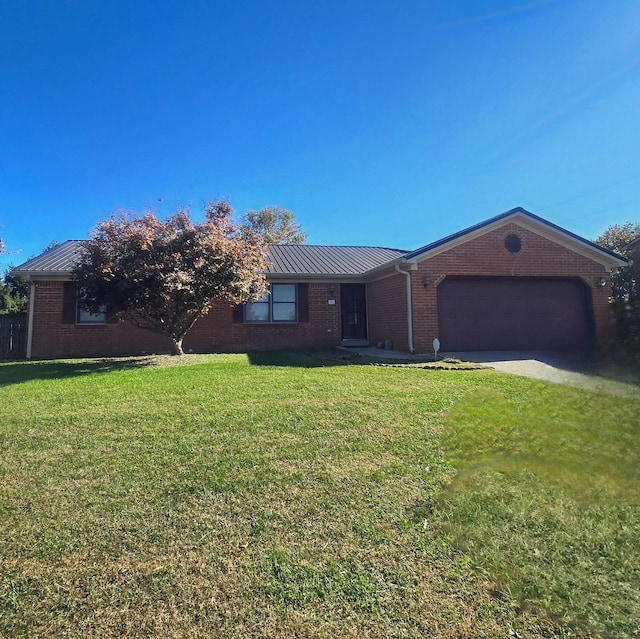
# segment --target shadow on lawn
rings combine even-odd
[[[106,373],[136,368],[154,367],[159,365],[158,359],[165,356],[142,356],[140,357],[121,357],[73,360],[29,361],[19,361],[3,363],[0,367],[0,387],[37,380],[64,379],[99,373]],[[310,368],[344,366],[370,363],[370,358],[355,355],[338,351],[332,352],[308,352],[281,351],[277,352],[252,352],[247,354],[250,364],[260,366],[273,366]]]
[[[331,367],[368,364],[374,362],[372,358],[360,356],[344,351],[336,350],[332,351],[260,351],[246,353],[251,365],[260,366],[313,368],[324,367]]]
[[[71,378],[96,373],[105,373],[133,368],[147,367],[155,365],[154,359],[148,357],[132,358],[106,358],[77,361],[62,361],[58,360],[49,362],[44,361],[16,362],[7,363],[0,366],[0,387],[37,380],[45,380]]]

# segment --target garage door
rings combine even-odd
[[[441,347],[443,351],[514,350],[546,350],[569,351],[584,350],[592,347],[594,340],[593,320],[589,288],[577,279],[503,278],[447,278],[438,286],[438,316]]]

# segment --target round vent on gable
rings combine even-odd
[[[522,242],[519,236],[515,234],[510,234],[505,237],[504,241],[504,245],[507,250],[511,253],[517,253],[521,250],[522,246]]]

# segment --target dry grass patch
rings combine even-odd
[[[373,362],[373,366],[400,368],[410,368],[428,370],[491,370],[490,366],[472,362],[465,362],[455,358],[444,358],[444,359],[429,361],[402,360],[390,361],[377,361]]]

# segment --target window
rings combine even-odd
[[[102,306],[101,305],[99,313],[92,313],[82,308],[80,301],[81,296],[81,292],[79,289],[77,300],[76,323],[81,324],[101,324],[106,323],[106,307]]]
[[[77,314],[77,323],[81,324],[94,323],[106,323],[106,310],[102,307],[100,313],[91,313],[88,311],[84,310],[79,307]]]
[[[97,325],[106,323],[106,308],[101,308],[99,313],[92,314],[82,308],[79,302],[80,294],[76,281],[65,281],[63,284],[63,293],[62,324],[90,324]]]
[[[505,237],[504,241],[504,245],[507,250],[511,253],[519,253],[522,247],[522,242],[519,236],[515,234],[510,234]]]
[[[270,288],[270,294],[267,293],[253,303],[246,304],[245,309],[245,322],[249,323],[258,322],[297,322],[297,309],[296,284],[272,284]]]

